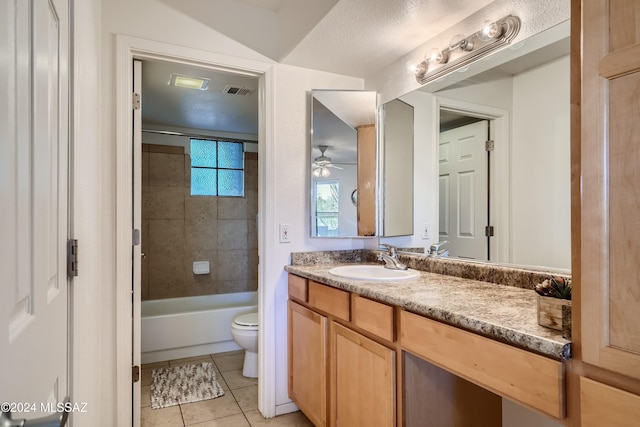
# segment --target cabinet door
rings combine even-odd
[[[337,323],[331,322],[331,375],[333,391],[331,400],[332,404],[332,418],[336,427],[371,427],[378,426],[385,427],[394,426],[396,417],[395,412],[395,351],[373,341]]]
[[[292,301],[288,301],[288,346],[289,368],[289,396],[313,423],[317,427],[325,427],[327,423],[327,348],[327,318],[316,313]]]
[[[595,0],[582,2],[583,12],[583,28],[581,126],[582,197],[581,204],[581,293],[582,354],[585,362],[640,380],[640,276],[637,271],[640,260],[640,128],[640,23],[640,3],[636,0]]]

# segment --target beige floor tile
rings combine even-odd
[[[211,354],[211,356],[214,360],[217,358],[224,357],[232,355],[240,354],[244,354],[244,350],[240,349],[241,350],[237,350],[226,352],[217,353]]]
[[[232,392],[242,411],[245,412],[259,409],[258,408],[258,385],[233,390]]]
[[[211,355],[204,355],[200,356],[170,360],[168,364],[172,367],[190,364],[195,364],[205,362],[212,362]],[[215,371],[215,364],[214,369]]]
[[[245,415],[249,421],[251,427],[268,426],[291,427],[313,427],[313,425],[301,411],[296,412],[279,416],[269,419],[265,419],[259,411],[253,411],[245,412]]]
[[[239,354],[235,354],[229,355],[224,356],[214,357],[214,361],[216,364],[220,372],[225,372],[233,370],[238,370],[243,368],[244,358],[244,352]]]
[[[242,375],[242,370],[234,370],[232,371],[222,372],[222,376],[231,390],[252,386],[258,384],[258,378],[247,378]]]
[[[168,367],[169,365],[169,361],[160,361],[162,362],[158,362],[143,364],[141,365],[141,369],[151,369],[159,367]]]
[[[146,407],[151,406],[151,397],[150,386],[141,386],[141,407]]]
[[[171,407],[153,410],[151,407],[146,407],[141,409],[141,427],[176,427],[183,426],[183,420],[179,406],[171,406]]]
[[[225,395],[214,399],[180,405],[185,423],[188,425],[230,416],[232,415],[241,414],[241,410],[231,393],[225,393]]]
[[[207,421],[202,423],[192,424],[188,426],[196,427],[250,427],[250,425],[243,414],[238,414],[232,416],[221,418],[214,420]]]
[[[153,369],[158,369],[156,368],[151,368],[147,369],[142,369],[141,372],[141,386],[149,386],[151,383],[152,373]]]

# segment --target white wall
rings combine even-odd
[[[103,190],[110,187],[113,173],[102,160],[103,155],[108,154],[105,146],[100,143],[100,128],[102,115],[100,85],[100,55],[101,51],[100,30],[101,0],[73,1],[73,104],[71,129],[73,166],[71,211],[73,216],[72,237],[78,239],[81,250],[79,276],[74,278],[71,290],[72,300],[72,376],[71,381],[73,402],[87,402],[87,412],[72,414],[75,426],[89,426],[112,425],[114,404],[113,381],[113,368],[114,362],[112,352],[102,351],[111,347],[113,330],[111,323],[102,321],[103,298],[113,286],[113,211],[102,207],[109,201]]]
[[[512,263],[532,265],[571,269],[570,178],[570,90],[569,55],[541,66],[515,76],[513,82],[512,165],[513,177],[511,183],[511,200],[512,204],[511,235]]]
[[[267,384],[270,397],[275,396],[276,403],[286,405],[282,411],[290,410],[287,388],[286,315],[287,281],[283,267],[290,262],[290,252],[323,249],[342,249],[363,247],[363,240],[341,239],[310,239],[308,218],[310,180],[308,162],[310,156],[309,127],[309,90],[314,89],[363,89],[363,80],[354,78],[275,64],[273,76],[274,98],[265,100],[273,109],[273,164],[264,164],[266,180],[273,184],[263,196],[275,219],[262,233],[274,237],[264,244],[270,260],[261,278],[263,285],[259,290],[274,313],[273,323],[268,322],[262,326],[274,338],[275,360],[275,384]],[[160,1],[148,0],[111,0],[102,4],[102,104],[103,112],[102,141],[98,149],[101,155],[101,178],[94,206],[100,207],[99,217],[105,218],[100,228],[105,246],[101,268],[110,272],[100,281],[103,294],[103,362],[100,367],[101,377],[108,379],[103,390],[105,402],[113,402],[118,392],[115,388],[115,315],[116,287],[128,284],[114,283],[115,257],[115,191],[116,169],[115,146],[115,77],[114,40],[117,33],[238,57],[272,63],[268,59],[196,21],[176,12]],[[279,223],[290,224],[291,244],[280,244],[275,240]],[[112,405],[105,404],[102,425],[115,425]],[[263,140],[260,149],[265,149]]]

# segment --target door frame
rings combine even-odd
[[[438,152],[440,129],[440,109],[447,110],[473,117],[489,120],[490,137],[495,143],[495,148],[490,157],[489,171],[490,187],[489,207],[491,215],[489,220],[496,230],[495,238],[490,246],[490,257],[492,261],[509,263],[511,259],[510,244],[511,225],[510,220],[510,167],[509,163],[510,155],[510,114],[508,110],[438,96],[434,96],[433,121],[433,136],[432,177],[437,183],[439,173]],[[433,211],[436,228],[439,227],[439,213],[438,204],[434,203]],[[439,236],[439,229],[436,229],[434,235]],[[439,200],[439,194],[435,194],[435,200]],[[437,185],[435,190],[439,191]]]
[[[261,325],[273,325],[275,321],[274,305],[269,303],[263,282],[272,251],[266,250],[269,224],[274,222],[274,204],[266,202],[274,199],[274,170],[269,165],[274,164],[275,153],[274,140],[274,114],[275,64],[242,58],[130,36],[116,34],[116,220],[116,293],[115,310],[116,344],[116,422],[119,426],[132,424],[134,398],[131,383],[132,354],[134,350],[132,333],[134,304],[131,295],[134,249],[132,245],[133,213],[133,126],[131,103],[133,88],[133,59],[160,60],[181,63],[235,73],[259,77],[259,143],[258,210],[259,214],[258,231],[258,252],[259,256],[258,283],[259,320]],[[259,335],[260,354],[259,359],[259,409],[265,417],[274,417],[276,408],[275,395],[276,378],[275,370],[267,368],[275,366],[275,331],[271,328],[260,328]]]

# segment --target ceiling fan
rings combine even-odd
[[[315,158],[313,162],[312,168],[312,174],[317,177],[327,177],[331,175],[329,168],[342,169],[341,167],[335,165],[331,162],[331,158],[325,156],[325,152],[329,146],[321,145],[317,147],[320,151],[321,155]]]

